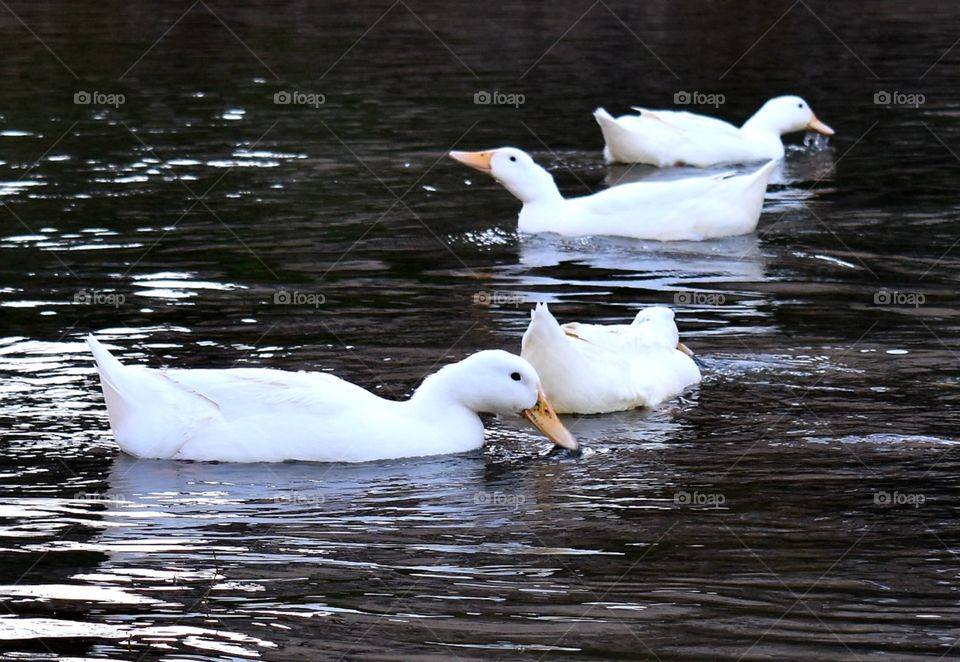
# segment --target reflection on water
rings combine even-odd
[[[936,1],[907,8],[807,4],[734,13],[676,2],[586,7],[529,3],[368,6],[270,11],[251,3],[124,8],[83,3],[17,4],[8,17],[0,150],[2,284],[0,288],[0,535],[3,657],[13,659],[290,659],[526,656],[673,659],[913,659],[954,655],[960,621],[956,592],[957,346],[955,154],[960,149],[950,4]],[[388,397],[404,397],[435,367],[486,347],[518,348],[534,301],[549,301],[561,319],[624,323],[646,304],[673,305],[683,337],[704,366],[704,382],[682,399],[652,410],[567,419],[586,449],[579,459],[557,453],[520,421],[489,419],[486,448],[461,456],[362,465],[228,465],[139,461],[117,454],[84,336],[97,332],[130,364],[187,367],[263,366],[331,371]],[[793,147],[774,173],[757,234],[715,241],[671,244],[618,239],[518,235],[518,202],[497,184],[450,164],[446,151],[513,144],[533,153],[570,197],[629,182],[713,172],[603,166],[593,107],[626,108],[640,98],[667,105],[679,89],[724,92],[725,107],[690,109],[741,118],[772,93],[800,92],[838,133],[824,150]],[[878,80],[921,80],[927,102],[918,108],[877,105]],[[520,107],[474,104],[478,90],[525,94]],[[79,88],[126,95],[118,106],[72,103]],[[276,92],[295,90],[326,96],[316,107],[273,103]]]
[[[527,285],[543,283],[543,276],[552,272],[558,273],[557,287],[567,282],[584,287],[609,287],[614,283],[621,287],[668,291],[679,289],[685,282],[716,283],[756,282],[765,280],[765,257],[756,234],[705,242],[661,242],[592,237],[578,240],[537,237],[526,238],[520,245],[519,264],[507,267],[505,271],[514,273]],[[579,283],[567,280],[563,272],[563,266],[575,268],[590,267],[589,271],[582,271],[589,280]]]

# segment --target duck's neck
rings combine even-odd
[[[405,405],[417,418],[439,429],[443,429],[443,452],[471,450],[482,446],[484,439],[484,430],[483,423],[476,411],[466,404],[468,396],[464,389],[463,380],[458,378],[455,364],[427,377]]]
[[[442,411],[466,412],[478,421],[480,420],[478,414],[468,406],[469,396],[468,389],[464,387],[464,382],[459,373],[457,364],[452,364],[427,377],[424,381],[416,390],[409,400],[411,407],[424,412],[429,416],[436,416]]]
[[[763,107],[741,127],[741,134],[748,140],[752,147],[753,155],[757,158],[765,158],[776,159],[783,158],[785,151],[781,137],[786,131],[781,122],[774,113],[766,112]]]
[[[767,137],[773,137],[779,140],[786,130],[779,118],[773,113],[769,112],[766,105],[761,108],[742,125],[741,131],[755,135]]]
[[[521,182],[501,182],[507,189],[525,205],[532,204],[550,204],[564,201],[563,198],[551,174],[537,164]]]

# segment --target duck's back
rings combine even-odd
[[[315,415],[334,415],[348,408],[365,404],[380,399],[363,389],[328,373],[316,372],[297,372],[257,368],[235,368],[231,369],[170,369],[157,371],[178,386],[215,404],[223,416],[230,420],[240,419],[265,409],[278,414],[290,409]]]

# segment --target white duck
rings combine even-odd
[[[603,108],[596,109],[594,116],[601,128],[605,140],[604,157],[608,163],[642,163],[662,167],[682,165],[702,167],[730,163],[740,163],[783,158],[784,152],[781,135],[804,130],[815,131],[827,136],[833,135],[835,131],[818,119],[805,101],[797,96],[781,96],[769,100],[740,128],[721,120],[684,111],[652,110],[634,107],[641,115],[624,115],[615,119]]]
[[[276,462],[290,460],[352,462],[462,452],[482,447],[485,429],[477,412],[520,413],[559,446],[575,450],[579,446],[544,398],[537,373],[526,360],[501,350],[481,351],[426,378],[408,401],[388,401],[328,373],[296,372],[254,368],[226,369],[152,369],[140,366],[124,366],[91,336],[87,340],[96,360],[113,433],[123,452],[143,458],[240,462]]]
[[[605,325],[570,323],[561,326],[550,312],[546,304],[540,303],[531,313],[531,322],[523,337],[521,355],[535,367],[541,377],[544,391],[557,412],[589,414],[619,411],[639,407],[654,407],[701,380],[700,371],[687,348],[680,342],[673,311],[665,307],[649,307],[640,311],[631,324]]]
[[[776,163],[772,161],[751,174],[733,176],[729,173],[671,181],[630,183],[603,190],[591,195],[567,199],[561,195],[551,175],[522,150],[506,147],[480,152],[451,151],[450,156],[461,163],[491,175],[524,204],[519,215],[519,231],[529,233],[552,232],[569,236],[606,235],[665,241],[672,240],[698,240],[743,234],[754,231],[758,222],[769,177]]]

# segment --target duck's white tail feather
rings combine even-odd
[[[677,136],[674,128],[661,120],[656,114],[645,111],[638,116],[626,115],[617,118],[613,117],[602,107],[593,112],[605,139],[604,157],[607,163],[644,163],[663,167],[675,165],[678,159],[663,156],[666,148],[676,143],[683,136]]]
[[[138,366],[125,366],[91,335],[86,340],[95,358],[107,407],[110,424],[117,442],[125,452],[138,457],[161,458],[175,456],[179,448],[190,439],[190,434],[202,420],[212,422],[221,416],[217,405],[201,395],[183,388],[160,371]]]
[[[87,339],[87,343],[94,356],[107,406],[112,428],[116,429],[121,426],[126,418],[127,407],[124,402],[122,394],[125,390],[124,385],[128,381],[123,373],[127,369],[99,342],[91,334]]]
[[[605,143],[603,154],[606,163],[626,162],[617,147],[632,139],[630,132],[623,128],[614,117],[601,107],[594,110],[594,116],[601,129]]]
[[[743,201],[744,207],[749,215],[758,221],[762,210],[763,204],[771,175],[777,164],[777,160],[771,160],[762,166],[752,174],[743,176],[745,184],[743,195]],[[753,227],[756,228],[756,220]]]
[[[565,333],[550,311],[546,303],[539,302],[531,312],[531,322],[522,339],[522,350],[527,344],[535,341],[546,342],[550,341],[555,342],[563,341],[565,337]]]

